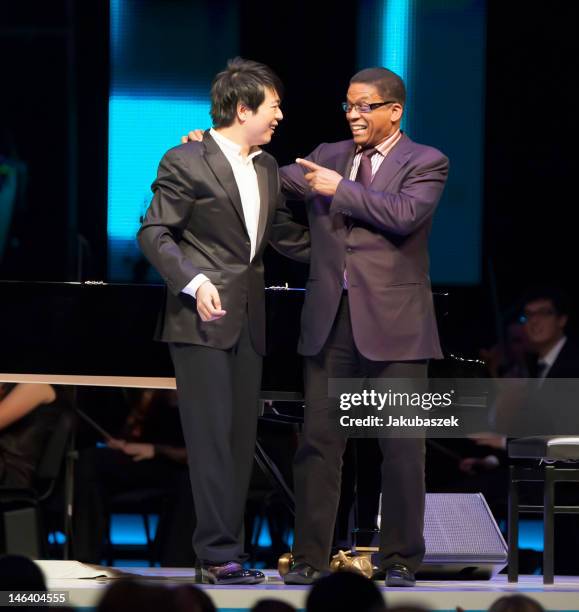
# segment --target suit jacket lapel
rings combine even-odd
[[[241,199],[231,166],[227,159],[208,131],[205,131],[203,141],[206,151],[205,157],[207,162],[214,174],[217,180],[226,192],[230,199],[235,209],[246,232],[247,232]]]
[[[350,152],[347,156],[344,156],[340,162],[336,164],[336,171],[345,178],[349,179],[353,163],[354,158],[356,153],[356,148],[357,147],[353,146]]]
[[[254,166],[257,176],[260,200],[260,204],[258,226],[256,246],[256,251],[259,249],[266,227],[269,214],[269,200],[270,196],[269,175],[268,169],[261,159],[263,153],[254,158]]]
[[[403,134],[400,140],[388,154],[378,169],[371,185],[371,189],[378,191],[385,190],[388,185],[401,168],[406,164],[412,152],[411,147],[412,142],[408,137]]]

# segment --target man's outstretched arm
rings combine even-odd
[[[409,235],[433,215],[445,185],[448,173],[448,160],[442,153],[431,158],[415,164],[397,192],[381,191],[366,188],[358,182],[345,179],[334,171],[307,160],[299,160],[300,165],[308,171],[304,176],[311,190],[324,196],[331,197],[330,212],[343,214],[362,221],[379,229],[401,235]]]

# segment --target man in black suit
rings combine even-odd
[[[523,309],[522,320],[526,336],[533,355],[529,365],[529,372],[532,377],[543,378],[579,378],[579,347],[565,335],[565,330],[569,313],[568,300],[562,291],[550,288],[539,288],[528,293],[523,301]]]
[[[540,287],[531,290],[524,296],[521,321],[532,353],[529,362],[529,375],[539,379],[537,401],[532,403],[522,421],[531,428],[530,435],[534,435],[538,432],[549,435],[577,436],[578,430],[576,385],[570,381],[557,381],[556,379],[579,379],[579,345],[565,333],[570,313],[569,299],[565,292],[555,287]],[[563,515],[556,518],[555,541],[555,568],[557,573],[568,575],[577,575],[579,568],[575,546],[579,536],[579,526],[574,515]],[[557,491],[557,500],[560,505],[579,505],[576,483],[559,483]],[[529,504],[540,504],[541,500],[531,497],[522,501]]]
[[[213,128],[205,133],[203,142],[188,143],[169,150],[162,159],[152,188],[155,193],[138,234],[141,250],[165,280],[169,289],[156,338],[169,343],[176,374],[180,412],[187,450],[197,522],[193,540],[201,581],[219,584],[255,584],[265,579],[261,572],[243,569],[243,518],[255,443],[262,361],[265,350],[265,298],[262,257],[266,245],[270,240],[279,251],[305,263],[309,258],[309,233],[305,228],[293,223],[280,195],[278,169],[274,158],[258,147],[269,142],[282,116],[280,108],[281,83],[274,73],[264,65],[236,58],[214,80],[211,91]]]

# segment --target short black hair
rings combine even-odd
[[[239,102],[245,105],[255,113],[265,98],[265,90],[270,89],[276,92],[281,99],[283,88],[281,80],[269,67],[261,63],[237,57],[228,61],[226,69],[217,74],[213,81],[211,89],[211,115],[214,128],[228,127],[234,123]]]
[[[364,69],[355,74],[350,80],[350,84],[357,83],[364,83],[373,85],[379,90],[380,94],[386,100],[394,100],[404,106],[406,101],[406,89],[402,78],[390,70],[382,67],[373,67]]]
[[[526,291],[521,302],[521,310],[530,303],[540,300],[550,300],[558,316],[567,315],[570,313],[570,300],[566,292],[559,287],[545,286],[536,286],[538,287],[533,287]]]
[[[503,596],[496,600],[489,608],[489,612],[544,612],[544,609],[539,602],[525,595],[517,594],[515,595]]]
[[[0,557],[0,591],[46,591],[47,589],[44,576],[40,568],[30,559],[21,555],[9,554]]]
[[[346,571],[339,571],[330,574],[314,583],[313,587],[310,591],[306,603],[306,612],[324,612],[328,610],[340,611],[345,610],[374,610],[378,612],[386,610],[382,594],[374,582],[357,573]]]

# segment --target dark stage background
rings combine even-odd
[[[299,0],[286,4],[257,1],[207,2],[172,0],[135,2],[62,0],[2,2],[0,49],[2,58],[0,108],[0,170],[7,158],[18,173],[18,191],[9,212],[3,200],[0,218],[0,279],[43,280],[128,280],[122,253],[117,267],[107,230],[109,192],[109,95],[141,91],[143,96],[163,92],[166,96],[205,95],[212,75],[234,54],[268,63],[278,72],[287,87],[283,107],[286,119],[269,149],[282,164],[307,153],[320,142],[349,137],[340,105],[350,76],[360,68],[374,33],[367,15],[379,3],[358,1],[343,5]],[[566,288],[577,305],[578,292],[575,280],[573,167],[577,119],[573,83],[576,79],[578,42],[575,30],[579,11],[575,2],[555,1],[546,7],[535,2],[501,2],[416,0],[411,18],[416,21],[410,49],[415,68],[409,79],[409,136],[442,149],[451,157],[451,181],[435,223],[433,239],[433,278],[437,287],[450,290],[450,325],[445,326],[446,346],[469,355],[495,342],[499,312],[506,311],[529,285],[548,282]],[[307,271],[268,253],[267,282],[302,286]],[[124,141],[134,139],[136,156],[143,148],[149,126],[145,123],[128,126]],[[123,17],[128,25],[122,44],[114,41],[117,10],[132,5],[136,13]],[[139,279],[151,281],[145,269],[131,267]],[[192,125],[184,117],[182,131],[206,125]]]

